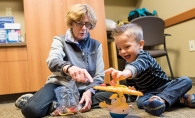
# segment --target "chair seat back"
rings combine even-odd
[[[164,31],[165,25],[164,21],[160,18],[155,16],[143,16],[145,17],[140,17],[132,20],[131,23],[135,23],[141,26],[143,31],[143,36],[145,43],[144,45],[147,46],[155,46],[159,45],[164,44]]]

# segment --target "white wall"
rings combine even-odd
[[[195,77],[195,52],[190,52],[189,49],[189,40],[195,40],[195,19],[191,19],[191,20],[172,26],[165,29],[165,33],[169,33],[173,36],[167,37],[167,38],[166,42],[172,67],[174,75],[175,77],[184,76]],[[182,0],[105,0],[105,8],[106,18],[114,20],[116,22],[120,20],[127,20],[128,15],[130,11],[136,8],[141,8],[145,7],[146,8],[151,12],[154,10],[156,10],[159,17],[165,20],[179,14],[189,10],[195,8],[195,0],[186,0],[188,1]],[[169,69],[168,67],[166,57],[164,57],[157,59],[157,60],[167,74],[169,77],[170,75]]]
[[[190,52],[189,49],[189,40],[195,40],[195,19],[193,19],[188,21],[172,26],[165,29],[165,33],[168,33],[172,35],[171,37],[167,37],[167,46],[170,57],[171,63],[175,76],[184,76],[195,77],[195,52]],[[186,0],[188,1],[180,0],[139,0],[139,1],[136,6],[136,7],[140,8],[144,7],[146,8],[150,11],[155,10],[153,9],[157,10],[158,16],[165,20],[169,18],[189,10],[195,8],[195,1],[193,0]],[[166,58],[161,58],[163,59],[158,59],[158,61],[162,67],[168,74],[169,76],[169,71],[168,67],[166,63]]]

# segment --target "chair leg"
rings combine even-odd
[[[167,53],[166,56],[168,64],[170,70],[171,78],[174,79],[174,77],[171,66],[170,61]]]

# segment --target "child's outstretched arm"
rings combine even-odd
[[[132,74],[131,70],[125,69],[122,71],[117,70],[113,68],[108,68],[110,69],[105,70],[105,74],[110,74],[114,81],[114,82],[118,81],[123,80],[132,76]]]

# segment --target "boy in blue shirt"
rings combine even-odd
[[[115,41],[120,56],[124,58],[126,61],[125,69],[123,71],[119,71],[112,68],[106,70],[105,73],[111,75],[114,81],[126,79],[127,86],[134,86],[138,90],[144,93],[144,96],[139,97],[137,101],[138,108],[143,109],[147,112],[157,116],[161,115],[165,109],[174,105],[180,105],[184,106],[195,107],[195,94],[185,94],[190,90],[192,86],[192,81],[187,77],[181,77],[174,80],[170,80],[154,58],[150,56],[148,52],[143,50],[144,45],[143,34],[142,28],[139,25],[131,23],[132,24],[122,25],[117,27],[113,30],[112,35]]]

